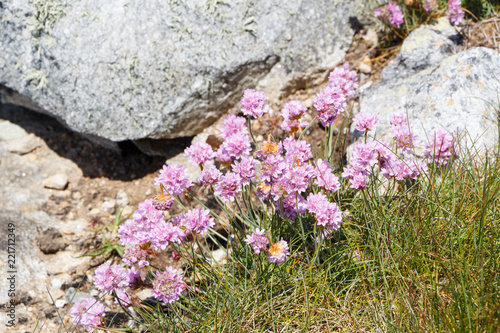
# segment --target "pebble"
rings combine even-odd
[[[367,74],[371,73],[372,69],[372,68],[370,64],[371,63],[367,63],[363,62],[359,65],[359,68],[360,72]]]
[[[117,205],[123,207],[127,206],[129,203],[129,199],[127,193],[123,190],[122,189],[115,195],[116,203]]]
[[[378,37],[377,32],[373,29],[368,29],[366,32],[362,37],[364,41],[373,46],[379,45],[378,44]]]
[[[56,174],[47,178],[44,183],[44,187],[52,189],[60,190],[64,190],[67,186],[69,182],[68,177],[67,175],[63,174]]]
[[[0,120],[0,141],[9,141],[19,139],[28,136],[28,134],[23,128],[8,121],[4,120]]]
[[[311,108],[313,105],[312,99],[306,99],[303,103],[303,105],[307,108]]]
[[[55,301],[55,307],[58,308],[63,308],[67,303],[67,301],[63,299],[59,299]]]
[[[22,155],[27,154],[31,152],[42,145],[41,139],[32,134],[28,135],[15,140],[10,141],[4,146],[7,151],[17,154]]]
[[[116,200],[112,199],[105,199],[101,206],[102,211],[112,214],[115,212],[116,208]]]

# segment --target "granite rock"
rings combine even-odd
[[[349,2],[324,0],[310,1],[246,0],[142,1],[116,0],[107,1],[85,0],[81,1],[59,0],[29,1],[31,0],[5,1],[0,9],[0,43],[3,55],[0,59],[0,84],[18,92],[32,101],[37,108],[49,113],[77,132],[113,141],[183,137],[196,135],[238,102],[245,88],[263,89],[272,98],[279,98],[282,93],[324,80],[326,73],[340,63],[352,38],[349,18],[360,5],[358,0]]]

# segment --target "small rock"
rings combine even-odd
[[[108,212],[108,213],[112,214],[115,212],[116,206],[116,200],[112,199],[107,199],[102,203],[101,208],[104,212]]]
[[[101,211],[99,209],[95,208],[94,208],[89,212],[89,216],[94,217],[96,217],[100,215],[101,213]]]
[[[98,290],[94,289],[93,288],[90,292],[90,295],[94,297],[98,296],[99,292]]]
[[[0,141],[8,141],[15,140],[28,136],[28,133],[21,127],[8,121],[4,120],[0,120]]]
[[[72,192],[72,198],[75,200],[80,200],[83,196],[81,192],[79,191],[76,191]]]
[[[136,295],[139,299],[144,300],[152,296],[152,289],[146,288],[137,292]]]
[[[121,214],[121,218],[125,218],[132,214],[134,211],[132,207],[130,206],[125,206],[122,211]]]
[[[60,190],[64,190],[67,186],[69,182],[68,177],[67,175],[63,174],[56,174],[47,178],[44,183],[44,187],[52,189]]]
[[[5,144],[5,149],[12,153],[23,155],[31,152],[42,145],[41,139],[32,134],[28,135],[15,140],[10,141]]]
[[[55,307],[58,308],[63,308],[67,303],[67,301],[63,299],[59,299],[55,301]]]
[[[228,250],[222,249],[218,249],[212,252],[213,261],[212,263],[213,265],[218,264],[226,264],[227,262],[227,254]]]
[[[374,46],[378,45],[378,37],[377,32],[373,29],[368,29],[362,38],[366,43],[372,46]]]
[[[119,206],[124,207],[128,205],[129,203],[129,199],[127,193],[123,190],[122,189],[116,194],[115,199],[116,197],[116,204]]]
[[[62,235],[57,229],[49,228],[44,231],[40,233],[36,238],[36,240],[41,251],[45,254],[52,254],[56,253],[61,250],[63,250],[69,245],[63,242]]]
[[[59,231],[64,235],[73,235],[74,233],[75,232],[71,229],[65,227],[61,227],[60,229],[59,227]]]
[[[363,73],[367,74],[371,73],[372,67],[371,69],[371,64],[368,62],[362,62],[359,66],[359,71]]]

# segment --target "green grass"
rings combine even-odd
[[[235,216],[230,222],[234,239],[231,243],[227,264],[211,265],[208,251],[183,250],[187,261],[186,282],[191,287],[188,295],[162,309],[159,304],[137,307],[137,328],[146,328],[152,332],[371,332],[378,331],[401,332],[497,332],[500,325],[500,217],[499,213],[500,159],[495,152],[485,157],[463,147],[460,158],[447,168],[432,168],[427,176],[412,184],[390,184],[382,194],[377,179],[362,192],[355,192],[343,184],[343,190],[332,198],[350,215],[345,217],[343,227],[331,238],[319,246],[314,240],[318,232],[310,219],[287,221],[270,212],[265,206],[254,206],[251,213],[246,209],[227,211],[226,216]],[[263,255],[255,255],[243,242],[247,223],[259,222],[289,242],[292,254],[282,265],[269,264]],[[245,206],[240,196],[240,206]]]

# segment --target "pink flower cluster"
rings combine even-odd
[[[175,269],[173,267],[167,266],[164,272],[156,271],[156,277],[153,283],[153,288],[152,293],[155,298],[168,304],[173,302],[179,299],[184,289],[183,276]]]
[[[321,193],[311,193],[307,198],[307,209],[315,216],[317,225],[323,228],[328,231],[337,230],[339,229],[342,222],[342,213],[338,207],[336,203],[329,202],[327,197]]]
[[[289,250],[288,243],[282,239],[282,240],[279,241],[271,245],[271,246],[266,252],[266,257],[269,262],[274,263],[280,264],[283,263],[290,253],[289,254]]]
[[[159,174],[155,179],[154,185],[159,186],[161,183],[168,193],[172,195],[179,195],[183,194],[185,190],[190,188],[193,184],[192,183],[187,176],[187,172],[185,167],[172,163],[163,166],[162,170],[160,170]]]
[[[224,163],[230,163],[233,159],[237,159],[249,155],[251,148],[249,133],[245,126],[245,118],[232,115],[228,115],[223,121],[222,125],[218,128],[220,133],[219,136],[224,139],[224,141],[217,151],[216,154],[217,159]]]
[[[309,124],[303,117],[304,113],[308,110],[300,101],[293,100],[285,104],[281,112],[281,114],[284,119],[283,123],[281,124],[281,128],[286,131],[291,132],[295,132],[305,128]]]
[[[437,7],[437,1],[435,0],[423,0],[423,7],[426,12],[428,12],[436,9]]]
[[[353,120],[353,121],[356,125],[356,129],[359,131],[367,131],[374,130],[376,127],[378,123],[378,118],[373,114],[369,112],[365,112],[363,113],[359,113]]]
[[[185,149],[185,156],[189,157],[192,163],[196,165],[202,165],[215,156],[211,146],[205,142],[198,142],[193,144],[189,147]]]
[[[264,229],[260,229],[256,228],[252,234],[253,235],[247,235],[247,236],[244,241],[253,248],[255,254],[258,254],[262,251],[266,250],[267,246],[269,242],[268,238],[265,235],[266,231]]]
[[[451,24],[458,25],[462,22],[464,16],[464,12],[462,8],[461,7],[461,0],[448,0],[448,5],[447,16]]]
[[[372,141],[367,142],[357,142],[353,148],[349,165],[345,167],[342,176],[349,179],[352,188],[357,190],[366,187],[370,179],[370,175],[379,174],[389,179],[393,178],[400,181],[406,179],[415,179],[428,171],[427,165],[421,160],[416,158],[402,159],[398,158],[396,154],[391,151],[388,144]],[[396,146],[402,149],[404,154],[411,155],[417,137],[411,131],[406,117],[400,113],[393,113],[390,118],[391,126],[390,130],[396,142]]]
[[[390,2],[383,6],[379,7],[374,10],[374,16],[388,22],[391,25],[398,28],[404,23],[404,16],[400,7],[396,3]]]
[[[331,125],[344,110],[347,98],[353,96],[358,86],[356,73],[353,71],[349,71],[349,66],[346,62],[342,67],[337,68],[329,74],[329,85],[316,96],[313,100],[313,104],[318,112],[317,118],[321,121],[323,126]]]
[[[241,110],[245,116],[251,116],[257,118],[261,116],[267,112],[267,106],[265,103],[268,99],[263,91],[249,89],[245,89],[243,97],[240,102],[242,106]]]
[[[75,302],[73,306],[70,311],[73,323],[77,326],[83,326],[88,332],[92,332],[100,325],[104,323],[105,308],[103,304],[97,301],[93,298],[85,298],[85,299]]]
[[[426,145],[424,153],[427,158],[432,161],[439,166],[443,166],[447,164],[452,159],[456,157],[458,150],[454,139],[452,135],[443,129],[439,129],[431,134],[430,143]]]
[[[404,153],[412,153],[414,148],[418,142],[418,136],[412,132],[412,131],[407,118],[401,112],[395,112],[390,117],[390,131],[396,141],[397,148],[402,148]]]

